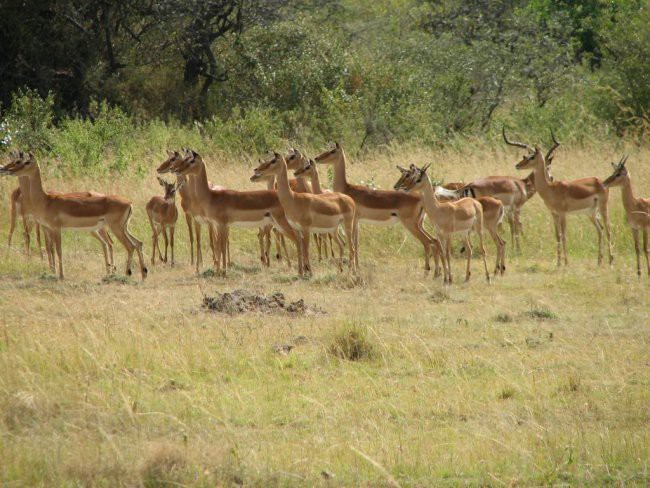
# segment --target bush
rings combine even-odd
[[[4,119],[0,124],[0,148],[12,146],[26,151],[40,151],[49,149],[51,133],[53,127],[54,109],[54,96],[50,91],[44,99],[36,91],[29,88],[19,90],[13,94],[11,106]]]

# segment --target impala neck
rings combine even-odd
[[[36,167],[33,175],[29,176],[29,195],[30,203],[35,206],[41,207],[43,206],[46,195],[43,189],[41,175],[40,171],[40,167],[36,163]]]
[[[210,189],[207,177],[206,168],[204,163],[201,159],[198,173],[194,174],[191,180],[193,179],[194,193],[197,198],[201,198],[209,196],[210,192]]]
[[[435,212],[440,208],[440,203],[435,193],[428,175],[427,176],[427,182],[420,191],[421,197],[424,205],[429,213]]]
[[[271,177],[267,179],[267,190],[275,190],[275,176],[271,176]]]
[[[21,191],[22,197],[27,200],[29,199],[30,191],[30,182],[29,177],[25,176],[19,176],[18,179],[19,183],[19,187]]]
[[[536,190],[544,200],[547,195],[550,188],[550,181],[546,169],[546,165],[544,160],[541,155],[537,161],[533,172],[534,176],[534,183]]]
[[[289,206],[293,204],[293,193],[289,185],[286,162],[280,159],[278,163],[281,165],[281,169],[276,176],[278,197],[282,206],[284,207]]]
[[[636,203],[636,199],[634,195],[631,180],[628,175],[623,181],[622,185],[621,185],[623,205],[627,212],[631,212],[634,211]]]
[[[320,184],[318,171],[315,167],[311,175],[311,180],[312,190],[314,194],[322,194],[323,192]],[[345,179],[345,175],[344,173],[344,177]]]
[[[345,154],[343,150],[341,150],[341,154],[337,159],[334,164],[334,170],[333,191],[343,193],[347,190],[348,184],[346,177],[346,159]]]

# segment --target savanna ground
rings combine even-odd
[[[637,279],[629,229],[623,219],[620,190],[611,190],[610,210],[616,259],[613,268],[596,266],[596,234],[585,216],[569,219],[570,267],[556,270],[551,217],[537,196],[526,205],[522,217],[526,233],[521,257],[508,252],[507,274],[487,287],[476,259],[472,282],[446,288],[424,272],[421,248],[400,228],[361,229],[361,281],[337,272],[331,264],[315,263],[314,277],[304,281],[275,261],[269,271],[259,266],[255,232],[239,229],[232,233],[233,268],[226,277],[196,276],[189,264],[187,229],[180,218],[177,230],[177,266],[151,266],[148,280],[122,279],[125,254],[116,244],[117,278],[103,282],[103,261],[95,241],[82,234],[64,236],[65,281],[54,280],[38,257],[24,257],[20,232],[7,252],[8,196],[16,181],[0,181],[2,212],[0,232],[0,479],[4,486],[271,486],[640,485],[650,484],[650,382],[648,276]],[[435,161],[432,174],[450,181],[488,174],[512,174],[520,152],[470,146],[463,152],[395,151],[348,166],[349,179],[389,187],[398,176],[393,164]],[[556,178],[609,175],[609,162],[626,150],[632,153],[628,164],[639,194],[650,195],[649,150],[602,145],[598,148],[561,149],[552,169]],[[232,316],[206,312],[201,306],[203,296],[241,288],[266,294],[277,291],[323,309],[327,313],[308,316],[245,314]],[[152,173],[157,160],[151,156],[151,173],[143,179],[61,181],[45,175],[47,188],[108,191],[130,196],[136,205],[131,230],[144,241],[148,261],[152,248],[143,203],[159,190]],[[205,154],[211,181],[235,188],[256,188],[248,181],[253,163],[225,162]],[[335,344],[345,338],[358,337],[359,360],[337,358]],[[273,351],[276,344],[297,344],[287,356]],[[462,277],[463,259],[452,263],[457,277]],[[494,248],[488,240],[489,264],[493,268]]]

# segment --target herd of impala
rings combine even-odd
[[[269,266],[272,233],[276,243],[278,260],[283,256],[291,267],[285,237],[296,245],[298,275],[313,272],[310,257],[310,237],[314,237],[320,260],[322,255],[335,257],[333,243],[338,247],[338,267],[342,269],[345,243],[348,249],[348,266],[355,274],[359,265],[359,224],[390,225],[401,223],[423,246],[426,270],[430,269],[430,256],[435,260],[435,276],[443,275],[444,284],[452,284],[451,243],[454,234],[462,239],[467,261],[465,279],[469,281],[472,253],[470,233],[476,232],[486,278],[490,281],[482,230],[486,228],[496,247],[495,275],[505,273],[505,240],[499,235],[499,224],[507,218],[514,248],[519,251],[523,231],[519,216],[523,205],[537,192],[551,212],[555,226],[558,265],[567,264],[566,217],[568,213],[586,213],[598,232],[598,264],[603,263],[602,236],[604,228],[607,239],[609,263],[613,262],[608,211],[609,186],[620,186],[628,222],[632,229],[637,259],[637,274],[641,276],[640,233],[649,276],[648,231],[650,227],[650,199],[635,198],[624,156],[605,181],[592,177],[569,181],[555,181],[548,171],[559,143],[552,134],[553,144],[545,156],[538,147],[508,140],[504,129],[503,138],[507,144],[525,149],[526,153],[515,168],[531,171],[524,179],[508,176],[490,176],[467,183],[452,183],[435,188],[427,174],[428,166],[397,167],[402,174],[390,192],[347,183],[345,152],[339,144],[310,160],[294,148],[285,156],[277,153],[256,167],[250,180],[266,182],[267,189],[254,191],[237,191],[210,184],[202,157],[192,150],[168,151],[168,157],[157,169],[159,183],[164,189],[164,196],[155,196],[145,205],[152,231],[152,266],[157,258],[167,263],[169,247],[174,265],[174,231],[178,216],[175,200],[177,192],[181,197],[181,205],[188,226],[192,263],[199,272],[202,266],[201,229],[206,227],[216,271],[225,271],[230,265],[229,230],[231,226],[257,228],[262,264]],[[9,163],[0,168],[0,174],[18,176],[19,186],[11,195],[10,246],[18,215],[22,217],[27,251],[29,256],[31,229],[35,230],[41,256],[40,229],[44,231],[45,248],[51,271],[55,272],[58,257],[58,275],[63,278],[61,231],[65,229],[89,232],[102,246],[107,274],[115,272],[112,233],[127,250],[126,274],[131,275],[133,253],[137,251],[142,279],[147,275],[141,242],[129,232],[128,225],[132,212],[132,204],[122,197],[90,192],[64,193],[44,190],[39,167],[32,153],[12,152]],[[333,166],[333,186],[332,191],[321,188],[317,165]],[[425,213],[436,231],[435,237],[426,231],[423,225]],[[168,182],[159,175],[174,174],[176,182]],[[158,243],[161,234],[164,241],[164,256]]]

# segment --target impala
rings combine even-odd
[[[426,172],[429,165],[422,168],[416,168],[410,178],[405,178],[401,184],[401,189],[410,192],[419,192],[429,219],[441,237],[445,251],[445,283],[451,283],[453,279],[451,271],[451,236],[458,233],[463,239],[467,256],[466,281],[470,280],[471,268],[472,247],[469,238],[470,231],[475,230],[479,238],[479,248],[482,258],[488,283],[490,282],[490,276],[487,267],[486,255],[483,240],[483,210],[480,203],[471,198],[462,198],[456,201],[440,202],[433,188],[430,180]]]
[[[299,179],[303,179],[310,178],[312,190],[314,194],[332,193],[328,190],[323,190],[320,184],[318,171],[316,165],[313,160],[306,160],[303,162],[304,166],[294,172],[294,176]],[[330,241],[330,249],[332,254],[332,258],[334,258],[333,241],[336,241],[339,251],[339,259],[343,258],[344,248],[344,244],[342,239],[337,230],[336,232],[328,233],[327,236]],[[325,245],[325,254],[327,257],[327,248]],[[319,245],[319,260],[321,255]],[[323,237],[323,245],[326,241]]]
[[[278,196],[290,224],[297,232],[299,244],[299,250],[302,254],[302,259],[307,269],[311,270],[309,258],[309,241],[310,233],[327,233],[334,232],[343,224],[349,248],[349,267],[351,271],[356,270],[355,246],[353,241],[357,231],[356,206],[353,199],[345,194],[335,192],[322,194],[302,193],[295,192],[290,188],[285,158],[278,153],[274,153],[274,157],[256,168],[251,179],[274,175],[276,179]]]
[[[25,235],[26,245],[29,249],[29,236],[32,226],[36,228],[38,248],[42,258],[40,231],[41,226],[32,214],[30,194],[30,184],[28,176],[18,176],[19,188],[14,191],[12,195],[18,193],[17,203],[20,207],[19,210],[23,216],[23,221],[25,225]],[[113,264],[113,242],[109,234],[105,229],[101,228],[90,232],[93,237],[99,241],[102,248],[107,273],[112,273],[115,268]],[[54,272],[55,264],[54,249],[46,229],[44,229],[44,236],[46,252],[50,269]],[[31,156],[20,152],[14,152],[12,155],[12,161],[2,169],[6,170],[5,174],[9,174],[12,168]],[[66,196],[74,198],[83,197],[100,197],[105,195],[95,192],[74,192],[65,194]],[[50,190],[46,192],[51,195],[64,195],[63,193]],[[11,241],[11,232],[10,234],[9,245]]]
[[[59,278],[64,278],[62,257],[61,236],[62,229],[89,231],[96,231],[108,227],[126,248],[128,253],[126,271],[130,276],[133,256],[133,252],[137,251],[140,264],[142,279],[146,278],[147,271],[142,253],[142,243],[133,236],[128,230],[128,223],[132,213],[132,204],[118,196],[75,196],[50,194],[43,190],[39,165],[30,153],[17,164],[8,169],[5,167],[3,173],[15,176],[28,176],[30,184],[30,206],[36,220],[47,230],[59,260]]]
[[[535,147],[519,142],[508,140],[504,132],[504,140],[510,145],[523,148],[527,150],[521,161],[516,164],[517,169],[533,170],[535,187],[553,217],[555,227],[557,251],[557,265],[561,266],[562,254],[564,258],[564,264],[568,265],[566,237],[566,216],[570,213],[587,213],[598,233],[598,264],[602,264],[602,225],[599,218],[599,214],[603,217],[606,232],[610,266],[613,261],[608,211],[608,190],[599,178],[591,177],[570,181],[559,181],[551,180],[547,171],[545,158],[539,147]],[[560,145],[556,140],[555,145]]]
[[[194,238],[196,233],[196,266],[197,272],[202,265],[201,230],[201,224],[206,222],[201,218],[202,210],[201,206],[197,203],[193,197],[194,193],[194,186],[192,181],[183,176],[177,177],[177,184],[185,183],[180,187],[179,192],[181,199],[181,207],[185,215],[190,241],[191,264],[195,264],[194,253]],[[167,150],[168,157],[157,169],[157,174],[164,174],[170,172],[173,165],[181,162],[185,156],[176,151]],[[210,246],[213,254],[213,262],[216,266],[217,255],[216,244],[216,233],[214,228],[211,224],[207,223]],[[217,190],[223,189],[223,187],[209,183],[210,188]],[[230,265],[230,254],[229,243],[227,243],[227,261]]]
[[[275,224],[293,241],[298,244],[297,237],[287,221],[276,192],[268,190],[254,191],[215,190],[209,187],[205,165],[201,156],[197,153],[190,150],[185,158],[173,165],[172,170],[176,175],[189,176],[195,189],[195,197],[197,202],[202,207],[206,220],[217,227],[217,258],[221,257],[223,261],[224,271],[226,266],[226,251],[230,226],[258,228],[266,224]],[[299,258],[299,274],[304,273],[302,262]],[[218,259],[217,264],[217,271],[221,270]]]
[[[626,167],[627,156],[625,156],[616,164],[612,163],[614,171],[603,183],[607,188],[620,185],[623,204],[626,214],[627,220],[632,230],[636,254],[637,268],[637,275],[641,277],[639,241],[639,233],[643,232],[643,252],[645,256],[648,273],[650,277],[650,262],[648,244],[648,232],[650,228],[650,198],[636,198],[633,191],[630,174]]]
[[[349,195],[355,201],[359,223],[364,223],[378,225],[393,225],[399,222],[417,239],[422,243],[425,255],[425,270],[430,270],[429,256],[433,252],[435,259],[435,276],[440,275],[439,261],[444,258],[440,241],[426,232],[422,225],[424,214],[422,203],[418,196],[396,191],[390,191],[374,190],[364,186],[349,184],[346,178],[346,157],[342,147],[336,142],[335,147],[324,152],[315,158],[316,163],[333,165],[334,169],[333,191]],[[354,237],[355,247],[358,247],[358,231]],[[358,252],[355,257],[358,261]]]
[[[185,181],[178,183],[169,183],[158,177],[158,181],[164,190],[164,196],[153,196],[146,205],[146,210],[152,230],[152,254],[151,263],[155,266],[155,257],[157,249],[160,261],[167,263],[168,255],[168,246],[171,246],[171,265],[174,266],[174,236],[175,226],[178,216],[175,200],[176,193],[183,188]],[[158,242],[158,235],[162,233],[165,245],[165,253],[163,258]],[[169,238],[167,235],[167,230],[169,233]]]

